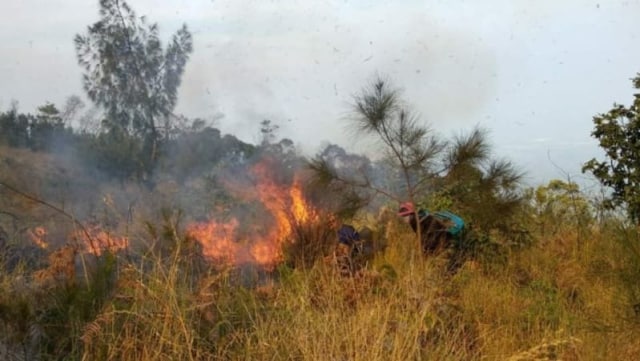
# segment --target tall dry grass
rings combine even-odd
[[[594,360],[636,360],[640,354],[640,317],[634,313],[628,282],[628,252],[621,246],[620,237],[632,237],[614,228],[590,229],[579,237],[569,229],[539,240],[529,248],[508,251],[506,262],[491,263],[490,258],[467,261],[454,275],[446,272],[447,261],[442,257],[424,259],[419,253],[414,235],[403,224],[391,222],[382,230],[388,247],[353,277],[343,277],[332,264],[320,260],[308,268],[283,265],[271,273],[248,268],[203,267],[188,242],[173,224],[163,229],[168,245],[162,252],[147,251],[143,256],[118,257],[110,264],[97,262],[88,278],[95,283],[101,266],[108,281],[100,293],[97,286],[67,285],[68,276],[63,271],[44,289],[36,283],[34,273],[19,269],[0,275],[0,323],[0,355],[7,359],[158,360]],[[70,286],[93,301],[88,304],[70,296]],[[37,347],[38,342],[47,339],[50,348]],[[62,307],[65,299],[74,307]],[[59,322],[57,329],[47,323]],[[59,290],[67,290],[63,299]],[[45,306],[55,300],[57,306]]]

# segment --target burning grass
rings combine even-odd
[[[233,215],[227,220],[212,218],[205,222],[194,222],[187,226],[187,234],[201,245],[204,256],[217,263],[227,264],[236,266],[249,263],[258,265],[266,269],[272,269],[284,261],[284,250],[288,244],[295,243],[306,225],[315,222],[318,218],[318,212],[305,198],[300,180],[295,177],[292,184],[278,183],[268,160],[253,166],[249,171],[251,183],[251,187],[241,187],[230,183],[229,187],[244,201],[256,203],[257,214]]]
[[[391,239],[387,252],[376,257],[371,264],[355,277],[343,277],[329,264],[318,262],[309,267],[290,268],[282,264],[257,284],[241,285],[233,268],[199,271],[184,260],[179,246],[170,257],[147,256],[136,261],[118,259],[107,271],[108,263],[100,263],[98,267],[112,282],[96,308],[83,319],[74,319],[66,341],[72,348],[47,350],[39,349],[43,359],[66,352],[76,352],[78,358],[101,360],[113,359],[128,360],[184,359],[193,360],[247,359],[260,360],[481,360],[534,360],[550,359],[577,360],[632,359],[638,350],[633,341],[640,333],[636,325],[624,321],[614,307],[619,307],[615,283],[604,283],[589,275],[591,260],[604,257],[607,246],[589,243],[592,253],[574,259],[571,252],[560,252],[552,247],[538,247],[512,257],[501,273],[496,273],[470,262],[453,277],[443,274],[441,260],[416,258],[411,235],[400,227],[388,231]],[[42,301],[60,294],[52,288],[31,294],[36,288],[20,288],[17,274],[2,276],[3,295],[0,299],[4,335],[17,335],[17,317],[26,317],[26,330],[41,330],[41,337],[61,337],[42,324],[42,315],[62,305]],[[53,260],[50,271],[70,264]],[[20,314],[19,298],[28,311]],[[94,289],[57,283],[61,287],[80,287],[87,290]],[[571,296],[571,287],[578,288],[577,296]],[[99,279],[97,271],[90,279],[95,283]],[[29,332],[25,331],[24,342],[29,344]],[[4,336],[1,341],[8,345],[12,340]],[[19,350],[12,348],[12,355],[20,355]],[[606,332],[598,331],[596,327],[607,327]],[[562,258],[552,258],[552,254],[563,254]]]
[[[567,228],[522,250],[512,251],[505,262],[490,265],[490,260],[466,262],[454,276],[442,272],[446,259],[421,257],[413,234],[394,217],[382,217],[383,222],[361,221],[358,227],[370,226],[387,245],[352,276],[343,277],[331,262],[320,262],[335,249],[338,223],[331,214],[317,210],[305,198],[302,179],[277,179],[264,164],[255,168],[227,211],[213,212],[204,221],[183,223],[171,219],[144,233],[140,224],[127,224],[138,231],[116,232],[112,221],[128,217],[112,217],[81,232],[63,233],[47,224],[31,228],[24,239],[39,252],[48,252],[47,260],[36,272],[21,265],[0,273],[0,359],[167,360],[524,360],[528,359],[589,360],[635,360],[640,353],[638,317],[629,301],[629,273],[620,278],[630,261],[619,239],[636,239],[611,228],[584,231],[579,237]],[[140,207],[154,208],[160,196],[139,200]],[[55,241],[62,233],[74,245],[66,249]],[[133,251],[135,243],[150,247]],[[88,262],[79,268],[80,255]],[[167,246],[160,253],[153,245]],[[199,254],[188,248],[195,243]]]

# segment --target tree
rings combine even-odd
[[[401,104],[398,91],[392,88],[387,81],[378,78],[355,98],[353,124],[356,128],[356,132],[364,137],[372,137],[379,143],[383,158],[393,169],[398,170],[402,185],[397,191],[377,187],[374,179],[366,172],[356,169],[340,169],[329,163],[327,157],[319,156],[312,160],[310,165],[317,175],[317,179],[325,183],[337,182],[350,185],[354,187],[371,191],[377,194],[382,194],[396,201],[408,200],[414,202],[422,191],[429,186],[428,182],[435,174],[434,166],[438,156],[445,149],[445,144],[437,139],[428,127],[420,123],[417,117]]]
[[[85,70],[83,77],[84,88],[89,98],[105,111],[104,126],[114,134],[126,133],[134,136],[142,141],[141,156],[143,171],[148,174],[156,163],[158,155],[158,144],[162,137],[160,126],[170,118],[177,101],[177,92],[186,63],[192,50],[192,37],[185,24],[175,33],[164,51],[159,37],[157,24],[147,24],[145,17],[138,18],[126,2],[119,0],[100,0],[100,20],[89,27],[85,35],[78,35],[74,38],[78,62]]]
[[[488,233],[491,229],[495,229],[507,234],[513,231],[512,219],[522,204],[523,196],[519,188],[523,175],[510,161],[502,159],[492,159],[491,154],[491,148],[488,141],[488,133],[485,129],[474,128],[467,134],[457,136],[448,146],[444,161],[445,172],[438,180],[440,184],[434,189],[452,205],[450,206],[466,218],[474,221],[476,228]]]
[[[277,130],[279,129],[279,125],[275,124],[270,120],[266,119],[260,122],[261,142],[261,146],[265,147],[275,142],[277,135]]]
[[[319,187],[313,187],[311,197],[315,204],[327,209],[332,209],[339,218],[351,218],[362,208],[371,202],[375,192],[371,192],[371,188],[388,189],[384,192],[394,192],[385,187],[381,187],[377,181],[380,179],[374,168],[370,159],[365,156],[349,153],[343,148],[335,144],[329,144],[309,162],[309,166],[315,174],[314,183]]]
[[[10,110],[2,113],[0,113],[0,143],[2,143],[14,147],[26,147],[29,143],[29,127],[31,120],[28,115],[18,113],[18,107],[17,103],[13,103]]]
[[[71,142],[72,129],[65,126],[65,122],[56,106],[48,102],[38,108],[37,115],[18,113],[17,105],[7,112],[0,114],[0,142],[13,147],[27,147],[37,151],[50,151],[60,145],[64,145]]]
[[[310,167],[315,173],[318,184],[341,191],[347,199],[354,200],[355,193],[365,200],[371,200],[379,194],[397,202],[408,200],[416,204],[421,203],[437,210],[445,206],[461,214],[468,221],[473,221],[484,231],[488,232],[493,229],[510,232],[509,222],[524,198],[518,191],[522,175],[509,161],[492,159],[486,131],[475,128],[466,135],[461,135],[448,142],[437,137],[431,129],[406,107],[400,99],[398,91],[390,87],[388,82],[378,78],[355,98],[353,123],[357,136],[372,137],[378,142],[382,158],[373,168],[369,162],[353,162],[358,158],[336,157],[325,151],[311,160]],[[380,174],[385,173],[386,181],[381,179]],[[376,168],[385,170],[377,173]]]
[[[50,150],[56,140],[62,140],[65,130],[65,124],[58,109],[54,104],[48,102],[44,105],[38,107],[38,113],[32,120],[29,128],[30,138],[30,147],[34,150]]]
[[[70,95],[66,100],[65,105],[61,113],[61,117],[63,121],[67,124],[71,124],[81,110],[86,106],[80,97],[76,95]]]
[[[582,169],[583,172],[591,172],[599,181],[603,185],[612,189],[611,195],[605,199],[604,207],[611,209],[625,206],[629,220],[640,224],[640,94],[634,94],[634,100],[632,105],[628,107],[616,104],[607,113],[594,116],[593,120],[595,127],[591,135],[599,141],[599,145],[605,152],[605,161],[599,161],[594,158],[585,163]],[[635,89],[640,89],[640,72],[632,81]]]
[[[571,181],[566,182],[558,179],[552,179],[547,185],[527,190],[526,198],[530,200],[530,212],[540,230],[541,236],[553,235],[563,228],[568,229],[575,229],[578,236],[587,229],[589,224],[593,221],[591,207],[587,199],[582,195],[578,184]]]

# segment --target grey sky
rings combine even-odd
[[[385,75],[403,90],[404,99],[444,137],[462,132],[478,124],[490,129],[496,154],[513,160],[528,172],[532,183],[564,175],[549,161],[577,176],[581,163],[600,153],[590,134],[593,115],[608,110],[614,102],[628,104],[632,98],[631,77],[640,70],[640,1],[540,0],[430,1],[314,1],[128,0],[136,12],[159,24],[162,35],[168,37],[184,22],[194,34],[194,52],[184,76],[177,112],[192,117],[212,118],[217,112],[225,115],[215,125],[247,141],[257,141],[259,122],[267,117],[281,126],[281,135],[291,138],[311,154],[325,142],[338,143],[352,150],[365,145],[354,141],[345,127],[351,97],[377,73]],[[22,111],[32,111],[47,100],[61,106],[70,94],[83,95],[80,82],[81,70],[75,58],[72,38],[98,19],[98,0],[20,0],[0,3],[0,108],[7,109],[12,99],[18,100]]]

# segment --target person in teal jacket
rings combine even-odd
[[[465,225],[463,220],[458,216],[448,211],[441,211],[432,213],[423,209],[417,209],[412,202],[406,202],[401,204],[398,211],[398,215],[404,218],[416,233],[420,226],[421,244],[422,252],[426,255],[431,255],[438,254],[444,250],[452,246],[454,241],[461,235]]]

